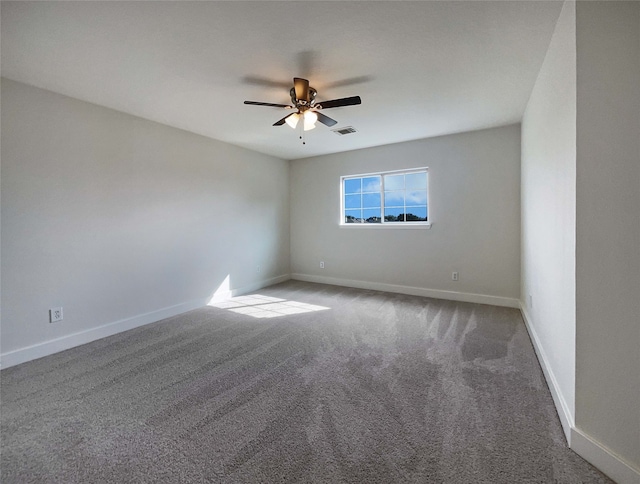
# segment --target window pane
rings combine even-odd
[[[345,203],[344,207],[345,209],[349,209],[360,208],[361,206],[361,195],[357,194],[355,195],[345,195]]]
[[[405,188],[408,190],[426,190],[427,182],[427,176],[426,171],[422,173],[414,173],[405,175]]]
[[[427,221],[427,206],[415,206],[413,207],[406,207],[406,222],[415,221]]]
[[[355,178],[351,179],[345,179],[344,182],[344,193],[347,194],[360,193],[361,191],[361,183],[362,179],[360,178]]]
[[[405,175],[385,175],[384,178],[385,191],[388,190],[401,190],[405,188],[404,183],[404,179]]]
[[[342,178],[343,215],[344,223],[358,223],[362,224],[379,223],[407,223],[426,222],[428,218],[427,191],[428,175],[426,171],[414,172],[410,168],[409,172],[399,171]]]
[[[361,221],[361,210],[345,210],[345,223],[356,223]]]
[[[382,209],[379,208],[375,209],[367,209],[363,210],[363,217],[366,223],[381,223],[381,210]]]
[[[427,199],[426,190],[419,190],[421,191],[415,190],[417,191],[408,191],[406,197],[406,205],[426,205]]]
[[[379,208],[381,205],[381,196],[379,192],[377,193],[366,193],[362,195],[362,204],[363,208]]]
[[[380,192],[380,179],[379,175],[374,177],[367,177],[362,179],[362,192]]]
[[[385,207],[385,221],[393,222],[396,221],[404,221],[404,207],[399,207],[393,208]]]
[[[404,207],[404,197],[405,191],[400,191],[386,192],[385,190],[385,207],[390,207],[396,206]]]

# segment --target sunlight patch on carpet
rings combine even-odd
[[[271,318],[294,314],[298,314],[326,310],[331,308],[296,301],[277,298],[258,294],[254,294],[232,298],[228,300],[211,304],[210,306],[257,318]]]

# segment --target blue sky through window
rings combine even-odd
[[[397,222],[424,222],[428,221],[427,200],[427,171],[381,174],[343,178],[343,223],[374,223]]]
[[[348,178],[344,180],[344,213],[345,221],[364,223],[380,223],[381,219],[381,176],[369,176],[365,177]]]

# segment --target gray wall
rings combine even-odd
[[[565,2],[544,61],[524,114],[522,125],[522,168],[521,172],[522,212],[522,266],[521,305],[546,373],[565,432],[569,439],[575,416],[575,293],[576,143],[576,63],[575,40],[575,2]]]
[[[576,386],[576,427],[637,468],[640,475],[640,298],[640,2],[577,2],[577,199],[576,296],[577,303]]]
[[[485,295],[518,299],[520,291],[520,125],[504,127],[384,146],[294,161],[291,165],[291,261],[293,277],[332,282],[355,281],[361,286],[384,287],[398,286],[439,291],[452,291],[446,295],[454,297],[457,293]],[[340,227],[340,176],[417,167],[429,167],[429,217],[433,224],[431,230],[370,227]],[[451,281],[451,271],[460,272],[460,282]],[[325,261],[325,269],[319,269],[319,261]]]
[[[117,322],[158,317],[189,308],[190,303],[202,305],[230,275],[230,289],[259,286],[289,272],[289,195],[287,162],[12,81],[2,79],[2,349],[3,354]],[[64,321],[53,324],[48,323],[48,308],[64,306]]]
[[[637,482],[640,471],[640,351],[640,6],[638,2],[571,2],[566,1],[524,116],[522,126],[522,283],[521,303],[571,447],[620,483]]]

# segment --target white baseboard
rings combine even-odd
[[[109,336],[186,312],[206,305],[211,302],[212,298],[204,298],[167,307],[154,311],[113,322],[94,328],[89,329],[37,344],[4,353],[0,357],[0,367],[4,369],[91,342]],[[220,300],[260,289],[267,286],[288,280],[291,276],[284,275],[260,281],[244,287],[232,289],[222,294],[216,294],[216,300]]]
[[[578,454],[619,484],[640,484],[640,469],[634,467],[615,454],[600,443],[579,429],[574,427],[571,432],[572,434],[572,443],[571,448]]]
[[[611,478],[618,484],[640,484],[640,470],[635,468],[584,432],[576,428],[574,418],[563,396],[545,353],[544,349],[532,324],[530,316],[521,300],[520,308],[528,331],[554,401],[555,406],[561,422],[569,447],[575,452]]]
[[[206,300],[201,299],[180,304],[113,322],[100,326],[57,338],[52,340],[32,345],[5,353],[0,356],[1,365],[3,369],[46,356],[97,340],[109,336],[170,317],[206,305]]]
[[[575,425],[574,417],[561,391],[543,347],[533,325],[529,314],[524,304],[520,301],[520,309],[528,332],[532,341],[534,349],[543,372],[554,402],[568,445],[571,446],[571,430]]]
[[[291,279],[303,281],[327,284],[373,290],[434,298],[499,306],[516,308],[520,308],[518,299],[503,297],[432,289],[375,282],[364,281],[336,278],[321,276],[296,273],[291,274]]]

